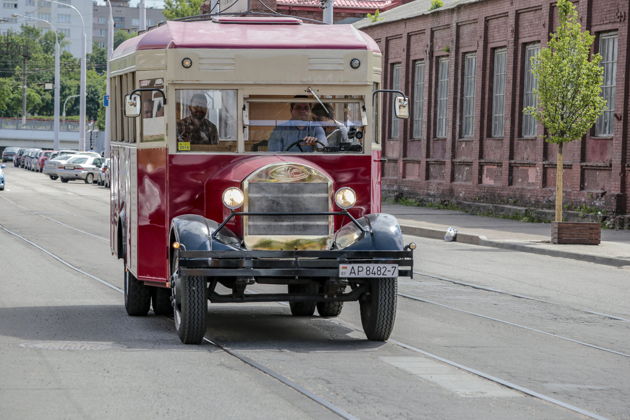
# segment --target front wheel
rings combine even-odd
[[[198,277],[191,276],[187,277],[177,277],[173,287],[174,313],[175,326],[179,337],[183,344],[200,344],[205,334],[206,328],[207,307],[206,282],[204,277]]]
[[[60,181],[63,183],[68,183],[68,179],[63,177],[60,177]]]
[[[87,184],[92,184],[94,180],[94,175],[92,173],[88,173],[86,176],[85,181],[83,181]]]
[[[369,279],[369,294],[363,296],[360,301],[360,309],[362,325],[365,333],[368,339],[374,341],[386,341],[390,336],[394,326],[397,302],[397,278],[378,278],[376,279]]]
[[[54,181],[55,180],[58,178],[56,175],[49,175],[49,178]]]
[[[125,269],[124,286],[124,293],[125,307],[129,316],[146,316],[149,310],[151,301],[151,294],[149,288],[137,280],[133,274],[129,270]]]

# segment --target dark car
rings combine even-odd
[[[28,149],[22,148],[20,148],[15,154],[13,160],[14,166],[16,167],[20,167],[22,159],[22,157],[26,151]]]
[[[9,146],[4,149],[2,153],[2,162],[11,161],[13,161],[13,159],[16,153],[20,148],[19,147]]]

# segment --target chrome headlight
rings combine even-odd
[[[348,209],[352,207],[356,204],[356,194],[354,190],[348,187],[341,187],[335,194],[335,201],[338,206],[343,209]]]
[[[244,202],[244,193],[240,188],[236,187],[229,187],[223,192],[222,197],[223,204],[228,208],[232,210],[236,210],[242,206]]]

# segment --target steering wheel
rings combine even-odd
[[[292,143],[286,147],[284,151],[289,151],[292,147],[297,145],[297,146],[300,151],[300,152],[304,152],[300,144],[304,142],[304,140],[302,139]],[[318,144],[322,146],[322,148],[327,147],[321,141],[317,140],[316,139],[316,144]]]

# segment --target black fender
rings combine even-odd
[[[385,250],[392,251],[404,249],[402,232],[399,224],[395,216],[384,213],[373,213],[357,219],[357,221],[362,227],[364,232],[353,222],[348,223],[335,233],[334,249],[355,250]]]
[[[126,241],[127,237],[126,230],[127,227],[126,222],[126,213],[124,209],[118,214],[118,220],[116,226],[117,231],[116,238],[117,238],[116,245],[116,253],[118,259],[125,259],[127,255],[126,254]]]
[[[170,233],[169,237],[171,241],[176,241],[183,245],[183,249],[187,251],[231,250],[238,250],[242,249],[240,246],[241,240],[232,232],[227,227],[223,227],[213,240],[212,236],[220,225],[216,221],[208,219],[202,216],[193,214],[187,214],[173,218],[171,222]]]

